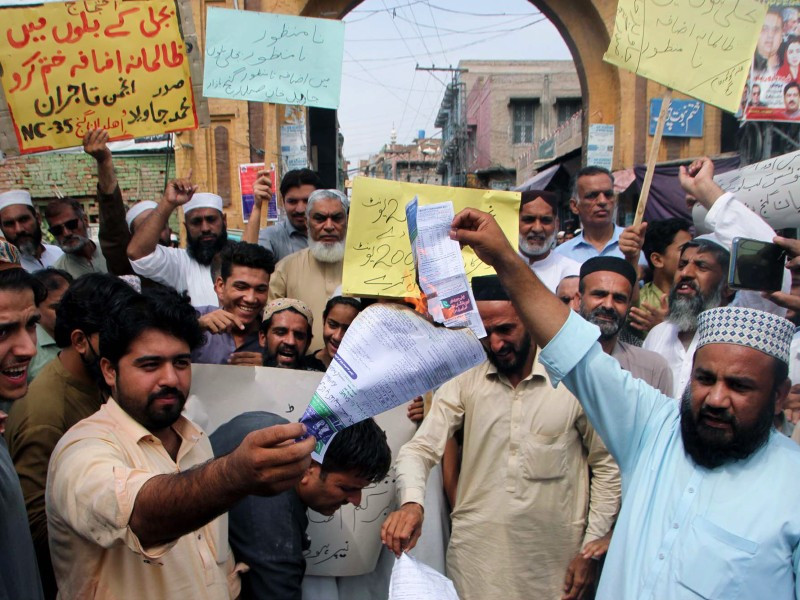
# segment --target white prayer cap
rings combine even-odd
[[[215,209],[222,212],[223,206],[223,201],[220,196],[212,193],[201,192],[199,193],[194,193],[189,201],[184,206],[183,204],[184,215],[195,209],[202,208],[208,208]]]
[[[155,202],[150,200],[145,200],[137,203],[128,210],[125,218],[130,231],[133,222],[136,218],[146,211],[155,209],[159,205]]]
[[[0,210],[12,205],[24,205],[33,207],[32,197],[29,191],[25,190],[12,190],[0,194]]]
[[[795,332],[795,325],[783,317],[762,311],[745,307],[727,306],[707,310],[701,313],[698,320],[698,349],[705,345],[718,343],[739,345],[749,347],[774,357],[788,365],[790,358],[790,345]]]

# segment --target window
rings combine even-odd
[[[535,100],[527,101],[511,101],[512,117],[512,144],[529,144],[533,142]]]
[[[214,128],[214,148],[217,182],[216,193],[223,198],[223,204],[226,206],[230,204],[231,192],[230,160],[229,149],[229,140],[228,131],[225,126],[219,125]]]
[[[558,99],[556,103],[557,111],[557,120],[559,126],[570,119],[570,118],[582,108],[582,100],[579,98],[566,98],[564,99]]]

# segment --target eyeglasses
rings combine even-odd
[[[62,224],[49,227],[50,232],[54,237],[58,237],[62,235],[66,229],[72,232],[77,231],[80,221],[81,220],[76,218],[65,222]]]
[[[583,197],[583,199],[588,200],[595,200],[602,194],[605,198],[613,200],[615,195],[613,190],[597,190],[595,191],[587,192]]]
[[[192,218],[188,220],[188,224],[193,227],[197,227],[201,226],[204,221],[209,224],[212,225],[218,221],[219,217],[218,215],[207,215],[203,216],[197,216]]]

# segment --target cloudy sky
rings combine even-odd
[[[339,116],[341,130],[345,138],[344,153],[353,168],[358,166],[358,160],[378,151],[389,139],[392,128],[396,129],[398,143],[410,143],[422,129],[427,136],[440,135],[434,124],[445,85],[452,75],[445,72],[417,72],[415,66],[455,67],[460,60],[481,59],[571,59],[570,53],[554,26],[526,0],[381,0],[366,0],[344,18],[346,25],[342,89]]]

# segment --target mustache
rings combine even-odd
[[[607,317],[618,320],[622,317],[615,310],[607,307],[600,306],[596,308],[592,311],[590,316],[594,317],[599,316]]]
[[[156,391],[149,394],[147,399],[148,405],[153,403],[155,400],[164,398],[173,397],[177,398],[181,402],[186,402],[185,394],[177,388],[167,386],[163,386]]]
[[[693,290],[699,293],[700,291],[699,284],[695,280],[687,278],[683,278],[679,280],[675,287],[677,288],[680,285],[685,284],[689,286]]]
[[[728,409],[720,408],[713,408],[703,404],[698,413],[698,418],[707,417],[735,426],[737,424],[736,419],[729,411]]]

